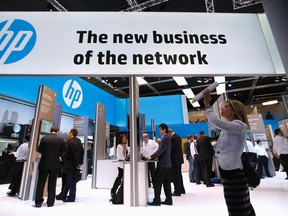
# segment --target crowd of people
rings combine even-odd
[[[188,163],[188,173],[189,181],[198,185],[203,183],[208,187],[214,187],[213,179],[215,173],[212,161],[216,158],[223,188],[224,197],[229,215],[256,215],[251,201],[247,179],[243,171],[241,160],[241,154],[245,151],[254,152],[256,156],[257,169],[261,178],[272,177],[268,164],[269,156],[261,140],[257,140],[255,145],[247,139],[246,131],[249,130],[249,124],[243,104],[236,100],[227,100],[221,111],[221,119],[216,115],[210,105],[210,91],[205,89],[204,94],[205,113],[210,124],[220,129],[220,134],[216,137],[208,137],[202,129],[199,134],[187,135],[187,140],[182,146],[182,139],[174,130],[164,123],[159,124],[159,132],[162,138],[154,139],[145,132],[142,136],[142,142],[140,152],[142,160],[148,161],[148,186],[153,188],[155,194],[152,201],[147,204],[152,206],[173,205],[173,196],[180,196],[186,194],[182,176],[182,167],[184,163],[183,152]],[[37,149],[39,156],[38,177],[35,198],[35,207],[41,207],[44,200],[43,195],[46,182],[48,179],[47,207],[53,207],[56,199],[65,202],[74,202],[76,198],[76,186],[81,177],[84,152],[83,146],[79,138],[77,129],[73,128],[67,133],[67,141],[57,135],[60,127],[52,126],[50,135],[43,136]],[[8,155],[13,155],[15,161],[10,171],[10,182],[8,196],[16,196],[19,192],[24,161],[28,158],[30,135],[27,135],[24,141],[15,152],[11,151]],[[111,189],[111,199],[116,193],[117,189],[123,182],[123,161],[127,160],[130,154],[126,133],[122,133],[119,137],[116,151],[118,172]],[[287,175],[286,180],[288,180],[288,143],[281,128],[276,128],[272,152],[274,157],[278,159]],[[62,182],[61,192],[56,196],[56,185],[60,170]],[[163,186],[165,200],[161,200],[161,192]],[[91,148],[90,154],[89,158],[93,158],[93,149]],[[216,145],[211,144],[214,140]]]

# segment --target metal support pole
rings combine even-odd
[[[129,130],[130,135],[129,139],[130,147],[130,183],[131,181],[130,190],[130,205],[133,206],[139,206],[138,195],[138,149],[137,124],[137,117],[139,113],[139,86],[137,81],[136,76],[130,76],[129,80],[130,90],[129,94],[130,100],[130,132]]]

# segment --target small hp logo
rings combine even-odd
[[[22,59],[30,53],[34,46],[36,42],[36,32],[33,26],[29,23],[23,20],[17,19],[13,20],[7,20],[0,23],[0,64],[9,64],[14,63]]]
[[[73,109],[74,109],[78,108],[81,104],[83,99],[83,94],[82,89],[78,82],[74,80],[69,80],[67,81],[66,81],[63,87],[62,92],[63,98],[67,106]]]

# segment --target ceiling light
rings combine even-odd
[[[263,102],[262,105],[264,106],[271,105],[278,104],[278,100],[273,100],[271,101]]]
[[[139,85],[144,85],[148,83],[143,77],[136,77],[137,80]]]
[[[287,80],[287,77],[282,77],[281,81],[282,80],[284,82],[288,81]]]
[[[209,78],[204,78],[204,83],[208,83],[210,81]]]
[[[214,81],[218,83],[218,86],[216,88],[217,95],[220,95],[226,92],[225,79],[225,77],[223,76],[215,76],[214,79]]]
[[[114,79],[113,82],[113,83],[117,83],[118,81],[118,79]]]
[[[186,80],[184,77],[173,77],[173,78],[178,85],[179,86],[183,86],[188,85],[188,84]]]
[[[280,81],[278,77],[276,77],[275,80],[275,82],[279,82]]]
[[[198,83],[202,83],[202,79],[200,78],[198,78],[197,81]]]
[[[183,93],[185,94],[188,99],[191,99],[195,97],[195,95],[191,89],[192,88],[187,88],[189,89],[182,89]]]

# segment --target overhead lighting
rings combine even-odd
[[[198,101],[197,101],[193,103],[192,104],[192,100],[195,96],[195,95],[192,90],[193,89],[190,88],[186,89],[182,89],[183,92],[189,100],[189,101],[192,105],[194,107],[200,107],[200,105]]]
[[[286,82],[287,81],[287,77],[282,77],[281,81]]]
[[[183,86],[188,85],[188,84],[186,80],[184,77],[173,77],[173,78],[178,85],[179,86]]]
[[[264,106],[271,105],[278,104],[278,100],[273,100],[271,101],[263,102],[262,105]]]
[[[200,83],[202,83],[202,78],[197,78],[197,82]]]
[[[188,99],[191,99],[195,97],[195,95],[191,89],[192,88],[187,88],[189,89],[182,89],[183,93],[185,94]]]
[[[218,86],[216,88],[217,95],[220,95],[226,92],[225,79],[225,77],[223,76],[215,76],[214,79],[214,81],[218,83]]]
[[[139,85],[144,85],[148,83],[143,77],[136,77],[137,80]]]

